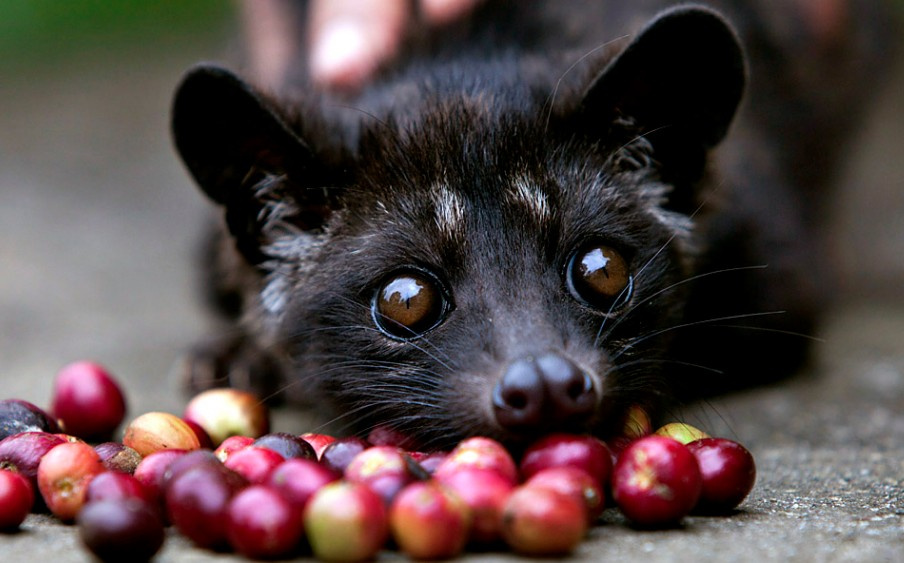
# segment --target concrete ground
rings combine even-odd
[[[0,86],[0,398],[16,397],[47,405],[52,377],[65,362],[90,357],[107,364],[126,384],[132,415],[153,409],[180,412],[185,400],[175,375],[180,351],[204,333],[205,317],[198,303],[191,262],[206,203],[185,176],[171,149],[166,128],[170,94],[182,71],[194,62],[222,52],[220,38],[209,32],[201,41],[154,43],[65,55],[25,71],[5,71]],[[685,420],[747,444],[758,461],[758,484],[739,512],[729,518],[688,518],[681,530],[640,531],[621,525],[613,514],[580,547],[574,557],[589,560],[699,561],[904,561],[904,220],[904,159],[902,153],[904,66],[892,80],[858,146],[835,210],[832,251],[839,262],[843,292],[821,335],[817,361],[809,372],[779,386],[758,389],[713,401],[688,414]],[[79,546],[76,531],[42,516],[30,516],[19,534],[0,536],[0,557],[4,561],[88,561],[91,557]],[[159,561],[230,561],[238,558],[196,550],[179,537],[170,537]],[[292,413],[280,412],[277,429],[300,432],[307,429]],[[473,560],[514,559],[508,554],[479,554]]]

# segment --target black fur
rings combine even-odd
[[[301,89],[296,75],[276,97],[265,97],[221,67],[201,66],[188,73],[175,98],[172,125],[179,153],[205,193],[225,210],[225,223],[238,251],[219,250],[230,280],[222,293],[240,301],[239,332],[225,339],[224,354],[257,374],[249,384],[319,405],[340,428],[361,432],[387,423],[428,447],[439,447],[471,434],[486,434],[514,444],[531,438],[498,425],[490,402],[494,387],[511,362],[548,352],[564,356],[591,376],[598,401],[592,416],[567,428],[607,436],[617,431],[625,408],[636,403],[658,411],[671,388],[730,387],[749,382],[768,331],[812,332],[820,302],[803,275],[783,280],[784,287],[759,287],[770,276],[751,268],[771,263],[757,243],[783,230],[803,229],[792,208],[780,229],[737,211],[712,214],[718,200],[734,201],[729,180],[760,186],[782,176],[751,167],[745,158],[714,175],[708,153],[727,135],[744,88],[746,73],[740,40],[721,16],[705,7],[682,7],[664,12],[631,36],[633,18],[647,3],[521,2],[488,2],[472,20],[431,38],[412,38],[408,56],[355,99],[341,101]],[[381,331],[372,309],[375,292],[393,274],[410,270],[434,278],[447,301],[440,324],[416,338],[396,338]],[[631,299],[616,312],[593,309],[569,293],[566,270],[574,253],[595,240],[620,250],[634,276]],[[806,338],[779,338],[782,356],[769,359],[778,372],[794,370],[806,355]],[[751,316],[760,330],[712,329],[702,336],[695,328]],[[797,194],[792,181],[766,189]],[[214,352],[202,357],[216,359],[227,374],[232,367]],[[732,274],[713,274],[725,268],[743,268]],[[531,197],[517,198],[519,184]]]

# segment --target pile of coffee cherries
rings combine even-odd
[[[415,559],[452,558],[472,546],[483,550],[507,547],[520,554],[535,556],[565,555],[577,547],[606,507],[614,506],[636,527],[671,527],[691,512],[730,513],[749,493],[756,477],[753,456],[737,442],[711,437],[686,424],[672,423],[653,432],[643,409],[632,409],[622,437],[608,445],[590,436],[554,433],[533,443],[517,461],[500,443],[485,437],[467,438],[449,452],[408,451],[405,438],[389,428],[376,428],[367,438],[271,432],[267,407],[250,394],[230,389],[209,390],[191,399],[182,416],[159,412],[144,413],[127,424],[121,442],[108,441],[123,421],[126,408],[122,391],[106,369],[93,362],[77,362],[62,369],[55,381],[49,413],[25,401],[9,399],[0,402],[0,530],[16,530],[31,511],[48,511],[62,521],[76,524],[83,544],[102,560],[148,560],[161,548],[168,524],[199,547],[218,551],[231,550],[250,558],[277,558],[311,554],[327,561],[371,560],[380,550],[394,548]]]

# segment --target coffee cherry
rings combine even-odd
[[[53,434],[62,431],[54,419],[42,409],[27,401],[15,399],[0,400],[0,440],[19,433],[28,432],[45,432]]]
[[[569,495],[580,501],[585,506],[588,524],[594,523],[600,516],[604,508],[604,495],[597,481],[583,470],[573,466],[549,467],[536,473],[525,482],[525,486],[549,488],[558,492]]]
[[[156,500],[152,493],[145,488],[138,479],[128,474],[112,471],[105,471],[95,476],[87,485],[85,499],[86,503],[104,500],[136,499],[146,503],[153,504]]]
[[[580,543],[587,531],[587,518],[584,503],[573,495],[560,492],[550,488],[525,485],[515,490],[508,498],[503,510],[501,521],[501,534],[506,543],[518,553],[533,556],[547,556],[568,554]]]
[[[108,470],[117,471],[122,473],[133,474],[143,457],[134,449],[117,442],[104,442],[94,447],[101,458],[103,464]]]
[[[154,506],[143,501],[132,498],[130,499],[112,499],[89,502],[79,513],[77,520],[81,541],[102,561],[132,561],[137,562],[148,561],[158,552],[164,541],[164,527],[158,512]]]
[[[252,485],[237,493],[231,500],[227,508],[227,535],[229,543],[237,552],[247,557],[256,559],[281,557],[287,555],[299,545],[304,532],[302,514],[297,510],[275,490],[263,485]]]
[[[432,453],[426,454],[415,459],[420,467],[430,475],[434,475],[439,466],[447,459],[449,454],[446,452],[436,452]]]
[[[613,473],[613,498],[623,513],[633,522],[642,526],[661,526],[675,524],[696,505],[702,486],[702,478],[695,457],[684,445],[668,437],[652,435],[636,441],[621,453]]]
[[[215,464],[202,460],[193,467],[185,468],[177,473],[165,486],[165,502],[169,521],[185,536],[201,548],[221,548],[227,544],[227,527],[228,523],[227,508],[232,497],[247,484],[244,478],[223,466],[217,460]]]
[[[560,433],[547,436],[532,444],[525,452],[520,465],[521,473],[524,479],[528,479],[540,471],[551,467],[572,466],[582,470],[595,479],[602,490],[608,485],[612,469],[612,456],[606,445],[598,439],[591,436],[566,434]]]
[[[505,503],[515,487],[511,481],[495,470],[467,467],[456,471],[449,471],[435,477],[436,481],[457,495],[470,509],[472,517],[471,539],[478,543],[489,543],[499,539],[500,533],[501,516]]]
[[[280,432],[276,432],[263,435],[253,442],[254,447],[265,448],[277,452],[286,460],[295,458],[312,459],[316,459],[316,454],[314,449],[308,442],[297,436],[288,433]]]
[[[696,510],[705,513],[727,513],[739,505],[751,491],[756,478],[756,471],[753,457],[750,452],[739,443],[723,438],[705,438],[688,443],[687,447],[696,458],[702,475],[703,484],[700,498]]]
[[[247,436],[230,436],[224,440],[214,451],[215,456],[222,462],[225,462],[229,456],[238,451],[250,446],[254,443],[254,439]]]
[[[118,384],[104,367],[94,362],[80,361],[68,365],[61,369],[54,380],[50,410],[56,418],[62,421],[67,433],[91,441],[99,441],[109,439],[123,420],[126,410],[125,398]]]
[[[494,471],[513,485],[518,482],[518,469],[509,452],[498,442],[489,438],[481,437],[473,437],[460,442],[436,468],[434,475],[439,478],[449,473],[460,471],[466,468]]]
[[[626,436],[632,439],[637,439],[649,435],[652,431],[652,423],[646,409],[639,405],[632,405],[627,411],[623,422],[622,435]]]
[[[10,436],[0,441],[0,469],[12,470],[26,477],[31,483],[34,489],[37,489],[37,478],[38,466],[43,456],[53,448],[58,445],[65,443],[64,439],[57,435],[44,432],[24,432]]]
[[[672,438],[686,445],[696,440],[709,437],[709,435],[697,428],[688,424],[680,422],[671,422],[657,429],[653,434]]]
[[[356,437],[348,437],[338,439],[331,443],[323,450],[320,461],[326,466],[335,472],[340,474],[344,473],[346,468],[355,456],[369,447],[368,443],[361,439]]]
[[[218,388],[205,391],[193,397],[186,407],[183,417],[200,425],[208,434],[215,445],[219,445],[228,437],[238,435],[256,438],[269,432],[270,426],[269,408],[253,394],[233,388]]]
[[[39,463],[37,477],[39,490],[47,506],[55,516],[64,521],[72,521],[84,504],[87,487],[93,477],[105,471],[104,467],[98,454],[90,445],[80,442],[71,443],[67,442],[55,447],[45,454]]]
[[[332,561],[363,561],[373,559],[388,538],[388,519],[384,501],[364,484],[338,481],[329,484],[318,490],[308,504],[304,512],[304,521],[307,537],[316,558]]]
[[[391,506],[389,517],[392,535],[401,550],[413,559],[424,560],[433,560],[453,558],[461,552],[468,538],[471,516],[468,506],[454,493],[435,482],[416,482],[408,485],[397,495]]]
[[[410,471],[401,451],[396,446],[376,446],[364,450],[354,457],[346,468],[344,475],[346,480],[367,485],[370,489],[379,495],[388,506],[394,497],[406,485],[415,479],[414,475]]]
[[[148,412],[132,420],[126,428],[123,440],[123,444],[134,449],[142,456],[146,456],[154,452],[167,449],[196,450],[200,448],[200,443],[196,435],[184,421],[172,414],[161,412]]]
[[[374,446],[393,446],[405,450],[411,450],[416,448],[416,443],[408,436],[398,430],[386,425],[379,425],[370,431],[367,437],[367,442]]]
[[[166,467],[163,473],[162,480],[162,485],[165,490],[174,479],[184,472],[200,466],[204,466],[219,471],[225,470],[224,466],[210,450],[192,450],[172,460]]]
[[[17,529],[27,516],[34,504],[35,498],[33,487],[28,479],[18,473],[8,470],[0,470],[0,531],[4,531]]]
[[[266,482],[273,470],[285,461],[282,455],[272,450],[255,446],[249,446],[230,455],[223,464],[228,468],[243,476],[250,483],[258,484]]]
[[[313,448],[316,454],[316,459],[320,459],[325,448],[330,444],[336,440],[336,438],[330,435],[314,433],[303,433],[300,437],[310,444]]]
[[[212,440],[204,428],[192,420],[183,418],[183,420],[194,433],[198,439],[200,449],[207,449],[212,450],[215,448]]]
[[[652,422],[645,408],[639,405],[632,405],[626,412],[623,419],[620,434],[616,436],[608,441],[608,446],[616,458],[629,444],[642,437],[649,435],[652,431]]]
[[[314,493],[324,486],[339,479],[339,475],[320,463],[305,459],[291,459],[285,461],[272,471],[266,483],[269,487],[277,491],[299,511],[303,510]]]
[[[163,506],[164,488],[164,483],[165,471],[173,461],[182,456],[188,453],[184,450],[162,450],[153,453],[143,458],[137,467],[133,475],[143,486],[150,496],[155,499],[162,509]]]

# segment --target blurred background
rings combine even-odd
[[[51,378],[64,363],[80,358],[92,358],[107,365],[127,382],[132,414],[147,410],[181,410],[184,398],[172,373],[183,347],[203,334],[205,326],[191,264],[207,206],[201,194],[195,190],[171,148],[168,127],[170,99],[183,72],[199,60],[223,60],[235,46],[234,4],[220,0],[66,0],[3,0],[0,9],[0,396],[25,398],[44,406],[49,400]]]
[[[127,381],[133,414],[151,409],[180,412],[184,401],[177,375],[179,354],[206,332],[192,261],[208,207],[182,168],[171,147],[168,129],[169,100],[182,73],[198,60],[237,60],[236,4],[217,0],[66,0],[4,0],[0,5],[0,398],[19,397],[44,405],[48,402],[52,377],[64,363],[87,357],[102,362]],[[904,296],[904,61],[898,61],[892,72],[863,87],[882,89],[854,148],[833,207],[831,252],[842,278],[842,305],[900,312]]]

